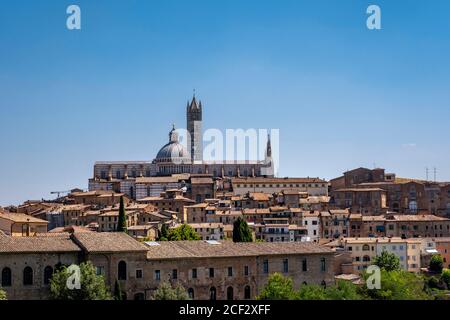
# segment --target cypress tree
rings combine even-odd
[[[114,300],[124,300],[123,294],[121,288],[120,284],[117,279],[115,282],[114,291]]]
[[[126,215],[123,198],[123,196],[122,195],[120,199],[119,214],[117,228],[117,232],[127,232],[127,228]]]
[[[250,229],[247,223],[243,218],[240,217],[234,222],[233,227],[233,242],[252,242],[253,240],[252,234]]]

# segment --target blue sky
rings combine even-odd
[[[86,188],[95,160],[151,160],[166,141],[171,124],[185,126],[185,101],[191,97],[193,87],[204,104],[204,128],[280,128],[280,176],[317,176],[330,179],[355,166],[382,167],[401,176],[425,178],[425,167],[437,167],[439,180],[450,180],[449,156],[450,82],[450,2],[443,0],[426,1],[298,0],[267,1],[257,0],[140,0],[4,1],[0,6],[0,205],[15,204],[27,199],[49,198],[51,190],[65,190],[75,187]],[[370,3],[380,5],[382,12],[382,30],[372,32],[366,28],[366,9]],[[82,13],[82,31],[69,31],[66,27],[66,7],[71,4],[80,5]]]

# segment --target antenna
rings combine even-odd
[[[429,168],[428,167],[424,168],[426,169],[426,181],[429,181]]]
[[[436,179],[437,173],[437,169],[435,166],[433,172],[434,170],[434,182],[438,181]]]

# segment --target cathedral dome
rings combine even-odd
[[[190,163],[190,156],[188,151],[185,146],[178,141],[178,135],[176,132],[175,127],[169,132],[169,142],[160,149],[155,160],[160,163]]]

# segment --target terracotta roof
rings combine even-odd
[[[137,241],[130,236],[125,233],[121,232],[116,232],[112,233],[108,232],[102,233],[92,232],[94,233],[74,233],[72,236],[75,242],[83,249],[89,253],[110,252],[142,252],[147,250],[146,246]]]
[[[200,204],[188,205],[190,206],[185,206],[185,208],[206,208],[208,205],[208,203],[198,203]]]
[[[39,219],[29,215],[20,213],[11,213],[7,212],[9,213],[1,213],[0,215],[0,219],[4,219],[19,223],[40,223],[47,224],[49,223],[45,220]]]
[[[216,229],[217,228],[223,228],[223,224],[221,223],[190,223],[189,225],[193,228],[195,229],[200,228],[212,228]]]
[[[255,201],[269,201],[272,196],[268,194],[264,193],[259,193],[255,192],[257,193],[249,193],[249,198],[253,199]]]
[[[142,230],[157,229],[157,225],[153,224],[147,224],[143,225],[139,225],[127,227],[128,232],[129,231],[138,230]]]
[[[242,212],[244,214],[270,214],[270,212],[271,212],[269,208],[257,209],[259,208],[250,209],[250,208],[248,209],[243,209]]]
[[[59,233],[41,236],[39,235],[31,237],[14,237],[8,236],[0,232],[0,254],[5,253],[29,253],[52,252],[78,252],[82,250],[70,239],[69,233]]]
[[[240,183],[255,183],[264,184],[271,183],[276,184],[297,183],[326,183],[328,182],[319,178],[271,178],[257,177],[255,178],[232,178],[232,182],[233,184]]]
[[[437,216],[433,215],[395,215],[393,216],[396,221],[450,221],[450,219]],[[387,220],[389,220],[388,217]]]
[[[154,184],[161,183],[177,183],[179,180],[179,178],[175,177],[138,177],[140,178],[136,178],[136,184],[141,183],[149,184],[156,183]]]
[[[191,178],[191,184],[211,184],[213,183],[213,179],[209,177],[199,177],[197,178]]]
[[[156,259],[176,259],[199,258],[203,257],[208,258],[222,258],[239,256],[244,257],[264,256],[294,254],[326,254],[333,253],[333,251],[314,243],[296,242],[275,242],[271,243],[267,242],[255,243],[234,243],[230,241],[217,241],[213,242],[201,241],[176,241],[172,242],[166,241],[154,243],[148,247],[147,257],[149,260]]]
[[[386,190],[379,188],[342,188],[344,189],[340,189],[333,191],[336,192],[386,192]]]

